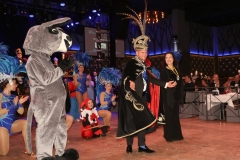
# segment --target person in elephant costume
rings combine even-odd
[[[78,152],[74,149],[69,149],[65,151],[67,140],[67,129],[65,120],[66,116],[65,106],[66,96],[66,92],[62,78],[65,71],[73,65],[74,59],[70,57],[62,60],[58,67],[55,67],[51,60],[51,55],[55,52],[66,52],[72,43],[70,36],[63,32],[63,30],[59,27],[70,22],[70,18],[67,17],[54,20],[37,25],[30,28],[26,36],[23,46],[26,55],[30,55],[26,64],[26,68],[30,83],[30,94],[31,100],[28,111],[27,120],[27,149],[28,153],[32,153],[31,129],[32,118],[34,114],[37,123],[36,136],[36,152],[37,160],[47,160],[54,159],[65,160],[69,159],[74,160],[79,158]],[[56,148],[55,154],[57,156],[52,156],[53,146]]]

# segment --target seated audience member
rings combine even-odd
[[[229,93],[231,90],[231,79],[228,77],[227,76],[224,80],[223,87],[224,87],[224,91],[225,93]]]
[[[236,75],[235,74],[234,79],[230,84],[232,88],[236,87],[236,88],[240,87],[239,75]]]
[[[213,82],[209,84],[210,89],[211,91],[214,90],[219,90],[219,93],[223,93],[224,91],[223,85],[221,84],[219,78],[218,74],[213,74],[212,81],[213,79]]]
[[[204,91],[208,91],[208,87],[207,80],[203,78],[202,80],[201,78],[202,86]]]
[[[234,78],[234,80],[230,83],[232,91],[235,92],[240,92],[240,86],[239,75],[235,75]],[[239,109],[240,107],[239,103],[240,105],[240,100],[239,99],[234,101],[233,100],[234,105],[234,109]]]
[[[189,75],[185,76],[185,80],[184,91],[194,91],[195,89],[194,84],[191,79],[191,77],[192,76]]]
[[[195,91],[202,91],[203,90],[202,79],[199,77],[195,79]]]
[[[82,123],[81,134],[82,138],[91,138],[103,136],[106,136],[106,134],[110,129],[110,127],[106,125],[101,127],[98,126],[98,118],[99,116],[97,111],[95,107],[94,108],[94,103],[92,99],[88,98],[84,100],[81,105],[81,115]]]

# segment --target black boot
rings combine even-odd
[[[132,153],[132,145],[128,145],[126,149],[126,153]]]

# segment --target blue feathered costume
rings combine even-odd
[[[10,85],[17,85],[13,83],[13,79],[17,78],[21,78],[17,76],[14,76],[21,72],[23,73],[27,72],[24,65],[20,65],[19,60],[14,57],[8,56],[8,46],[4,45],[3,46],[1,42],[0,45],[0,82],[1,86],[0,91],[0,104],[1,102],[0,108],[3,109],[0,115],[0,128],[5,128],[7,129],[9,134],[11,133],[11,129],[18,128],[22,131],[27,128],[24,128],[24,122],[14,124],[14,128],[12,128],[13,123],[17,120],[16,113],[17,111],[19,114],[23,114],[24,110],[22,104],[19,102],[23,102],[26,101],[28,97],[22,98],[17,102],[19,103],[13,102],[17,100],[17,99],[16,95],[5,93],[5,89],[4,91],[6,85],[9,85],[5,83],[7,80]],[[9,137],[4,130],[1,130],[0,143],[1,146],[5,147],[5,149],[1,148],[1,154],[5,154],[4,151],[7,154],[9,147],[9,139],[1,139],[4,137]],[[7,112],[4,112],[4,109],[7,109]],[[17,86],[13,86],[14,89]],[[21,100],[24,99],[26,100]]]
[[[116,87],[119,83],[121,79],[121,75],[120,70],[112,68],[102,68],[102,69],[99,74],[97,81],[96,88],[96,93],[98,101],[100,102],[100,96],[101,92],[104,92],[105,90],[105,85],[109,83]],[[109,104],[102,106],[101,104],[100,108],[97,109],[99,110],[110,110],[110,107],[112,103],[111,99],[113,95],[113,92],[110,92],[110,94],[108,94],[105,92],[104,101],[107,101],[108,103]]]

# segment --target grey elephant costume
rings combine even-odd
[[[67,131],[65,119],[66,113],[65,109],[66,91],[61,77],[64,75],[64,70],[72,65],[65,62],[65,66],[63,65],[55,68],[53,64],[50,60],[50,56],[55,52],[66,52],[72,43],[71,38],[58,27],[67,23],[72,19],[68,18],[60,18],[55,20],[31,27],[26,36],[23,47],[25,50],[26,55],[30,55],[26,64],[26,68],[30,83],[30,90],[31,100],[28,111],[27,120],[27,149],[28,153],[32,153],[31,130],[32,118],[33,114],[37,122],[36,137],[37,160],[41,160],[47,157],[51,157],[53,146],[55,146],[57,157],[62,157],[65,151],[67,140]],[[53,156],[51,159],[55,159]]]

